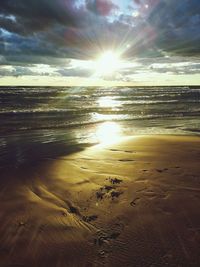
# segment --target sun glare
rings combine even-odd
[[[104,76],[113,74],[117,69],[119,69],[121,61],[119,55],[113,51],[106,51],[97,59],[95,63],[96,75],[99,76]]]
[[[97,130],[96,131],[96,136],[100,144],[106,145],[114,143],[118,141],[121,135],[121,130],[120,125],[115,122],[111,122],[107,121],[98,126]]]
[[[106,96],[104,97],[100,97],[97,102],[99,106],[99,107],[104,108],[114,108],[118,106],[120,106],[121,102],[114,99],[110,96]]]

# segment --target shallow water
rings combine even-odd
[[[178,87],[150,87],[146,88],[138,87],[108,87],[110,88],[93,87],[0,87],[0,149],[1,165],[13,164],[17,166],[26,162],[61,156],[90,144],[113,141],[118,136],[140,134],[170,134],[193,135],[200,135],[200,88]]]

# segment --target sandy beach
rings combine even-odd
[[[117,143],[110,145],[89,147],[82,151],[58,158],[50,158],[31,166],[5,170],[1,171],[0,212],[0,266],[49,267],[68,267],[79,266],[84,267],[101,266],[118,267],[163,266],[178,267],[200,266],[200,141],[200,137],[174,136],[136,136],[122,139]]]

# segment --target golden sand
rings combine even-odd
[[[0,266],[30,266],[45,267],[102,266],[117,267],[132,266],[136,267],[145,266],[200,266],[200,137],[166,136],[138,136],[125,139],[116,144],[104,146],[95,146],[74,154],[56,159],[49,159],[35,167],[4,171],[1,175],[0,208]]]

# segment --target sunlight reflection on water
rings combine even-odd
[[[106,121],[97,126],[95,134],[97,141],[101,144],[111,144],[118,141],[121,136],[122,132],[122,130],[119,124],[118,123],[113,121],[119,115],[115,114],[101,114],[97,113],[92,116],[94,116],[99,120],[106,120]],[[104,96],[106,97],[101,97],[97,100],[97,104],[98,104],[100,108],[114,108],[120,106],[120,102],[116,100],[111,96]]]
[[[111,144],[116,142],[120,139],[121,135],[121,128],[119,124],[115,122],[108,121],[101,124],[97,127],[96,134],[97,139],[100,144]]]
[[[97,100],[97,104],[98,102],[99,107],[106,108],[110,108],[114,107],[113,108],[121,105],[121,102],[114,99],[113,97],[109,96],[104,96],[106,97],[101,97]]]

